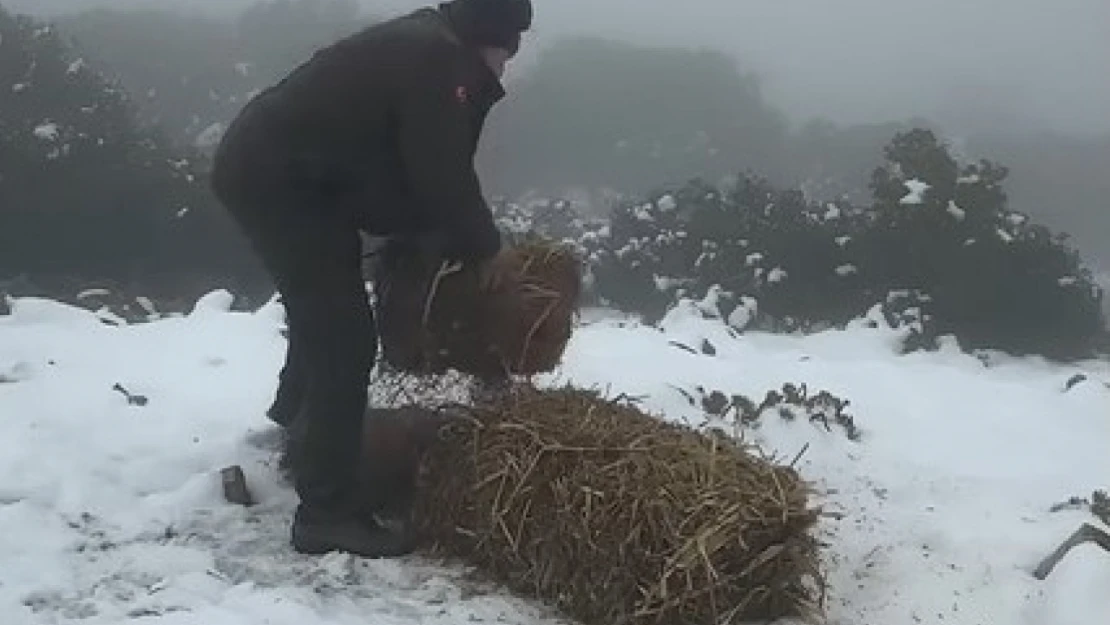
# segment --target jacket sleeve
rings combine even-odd
[[[473,130],[467,103],[460,98],[459,90],[468,86],[456,67],[455,50],[445,46],[420,53],[409,75],[400,77],[396,111],[399,141],[405,173],[417,203],[417,209],[442,239],[445,253],[451,258],[466,261],[478,261],[494,257],[501,247],[501,237],[484,197],[473,161]]]

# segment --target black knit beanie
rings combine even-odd
[[[521,33],[530,29],[533,16],[533,8],[530,0],[452,0],[439,5],[441,9],[448,19],[461,40],[468,45],[503,48],[514,54],[519,50]]]

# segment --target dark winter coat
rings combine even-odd
[[[313,58],[249,103],[226,133],[217,152],[213,173],[213,189],[231,210],[283,210],[334,211],[371,235],[441,234],[446,254],[459,259],[490,258],[500,247],[500,237],[482,192],[473,159],[488,111],[505,95],[499,80],[475,49],[463,47],[440,10],[425,9],[373,26],[318,52]]]

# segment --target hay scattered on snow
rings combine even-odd
[[[810,491],[794,470],[760,459],[724,435],[710,436],[650,417],[631,406],[605,400],[590,392],[569,389],[548,391],[524,388],[498,403],[477,406],[469,416],[441,430],[441,442],[426,456],[415,511],[416,523],[436,554],[462,559],[513,590],[551,603],[588,625],[690,624],[706,625],[785,617],[813,617],[821,611],[824,585],[819,569],[817,542],[811,535],[819,514],[806,504]]]
[[[436,254],[420,244],[394,243],[385,249],[375,273],[375,290],[384,360],[402,372],[437,375],[452,369],[480,377],[499,377],[505,374],[530,375],[552,371],[561,359],[570,336],[579,301],[582,280],[580,262],[569,248],[542,240],[532,240],[503,250],[500,264],[508,269],[498,288],[486,292],[480,287],[477,267],[449,267]]]

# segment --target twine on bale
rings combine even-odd
[[[429,328],[432,308],[437,296],[439,284],[443,278],[457,272],[461,271],[463,266],[462,263],[451,263],[448,261],[443,261],[439,269],[434,276],[429,287],[428,293],[425,298],[424,309],[422,316],[422,327],[426,332]]]
[[[810,618],[820,613],[825,593],[815,539],[810,535],[819,514],[808,506],[809,488],[792,469],[762,460],[725,435],[707,435],[650,417],[631,406],[605,400],[593,393],[570,389],[551,391],[522,388],[495,403],[482,404],[441,431],[441,442],[426,455],[416,499],[415,521],[433,553],[462,559],[515,591],[551,602],[587,625],[720,624],[788,617]]]
[[[537,284],[531,283],[522,278],[520,284],[522,298],[535,297],[546,298],[548,303],[525,334],[522,347],[519,352],[515,370],[519,371],[528,369],[526,359],[530,352],[530,348],[533,339],[543,326],[547,323],[563,301],[577,302],[580,286],[576,275],[575,282],[563,283],[564,290],[560,292],[552,288],[544,288]],[[519,271],[520,276],[524,277],[532,275],[533,264],[536,260],[535,256],[523,255],[524,261]],[[544,253],[543,263],[547,266],[552,260],[554,255],[560,252],[559,248],[551,247],[545,249],[541,247],[538,251]],[[569,339],[570,333],[569,326],[559,348],[559,353]],[[545,370],[555,366],[555,362],[544,366]],[[568,316],[573,313],[573,309],[568,309]]]

